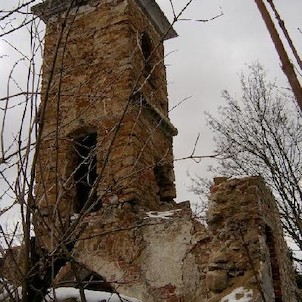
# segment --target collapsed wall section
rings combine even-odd
[[[188,203],[173,205],[163,204],[159,211],[134,210],[131,206],[121,208],[117,205],[103,208],[86,216],[69,237],[69,243],[74,243],[70,253],[77,264],[75,273],[71,264],[66,260],[53,281],[54,287],[75,286],[81,281],[89,289],[119,293],[146,302],[227,302],[240,299],[251,302],[299,302],[297,294],[292,265],[284,239],[277,208],[273,196],[259,176],[240,179],[217,178],[211,190],[210,203],[206,227],[193,216]],[[23,278],[18,269],[14,269],[17,260],[18,267],[22,268],[22,249],[7,252],[3,260],[3,275],[17,286]]]
[[[148,302],[222,302],[231,301],[231,297],[245,297],[247,301],[256,302],[297,301],[292,264],[289,259],[276,205],[272,195],[261,178],[253,177],[241,179],[216,179],[212,189],[206,227],[194,218],[187,204],[181,204],[172,208],[146,212],[143,210],[136,213],[130,210],[115,208],[107,209],[87,217],[84,222],[86,228],[77,240],[73,252],[77,261],[94,270],[106,280],[120,293]]]

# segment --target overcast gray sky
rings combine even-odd
[[[208,111],[214,112],[222,102],[220,95],[222,90],[226,89],[235,94],[240,95],[239,77],[242,71],[247,71],[247,65],[257,60],[264,65],[272,79],[276,78],[279,86],[287,86],[287,82],[281,71],[278,57],[265,26],[253,0],[194,0],[181,18],[193,20],[176,22],[175,29],[180,36],[165,43],[167,56],[166,60],[168,79],[168,88],[171,108],[184,98],[191,97],[171,112],[170,118],[179,131],[174,143],[175,158],[191,155],[196,136],[200,133],[200,140],[196,151],[197,155],[211,154],[213,146],[211,134],[205,124],[203,112]],[[296,29],[302,26],[302,0],[274,0],[275,4],[286,24],[298,49],[302,50],[302,34]],[[193,174],[206,175],[207,160],[198,165],[191,161],[175,162],[178,196],[177,201],[197,199],[187,192],[187,187],[190,183],[187,176],[187,171]],[[7,72],[12,67],[16,53],[6,42],[0,39],[0,55],[10,55],[0,60],[1,76],[0,94],[5,96],[5,85]],[[29,42],[23,31],[14,34],[11,39],[18,48],[25,51],[29,50]],[[170,20],[174,19],[169,0],[156,0]],[[188,0],[174,0],[173,4],[177,13],[186,4]],[[9,1],[1,0],[2,9],[9,9],[16,1]],[[210,19],[222,12],[223,16],[207,23],[192,21],[202,19]],[[12,126],[17,122],[12,118],[10,122]]]
[[[267,70],[272,80],[276,78],[277,84],[283,87],[288,86],[280,67],[280,62],[270,37],[254,1],[250,0],[195,0],[184,14],[183,19],[209,19],[223,12],[223,16],[206,23],[190,21],[180,21],[174,26],[180,37],[165,42],[166,52],[177,51],[169,55],[166,60],[169,86],[170,107],[176,104],[183,98],[190,96],[192,97],[181,105],[170,114],[170,118],[180,132],[174,141],[174,152],[176,158],[189,155],[192,150],[197,134],[201,134],[196,154],[211,154],[213,146],[211,131],[205,126],[203,111],[215,112],[220,104],[222,106],[221,91],[227,89],[234,94],[240,95],[240,86],[239,77],[242,72],[246,72],[248,65],[258,60]],[[274,0],[275,4],[286,24],[298,50],[302,51],[302,35],[297,28],[302,26],[302,0]],[[193,195],[188,193],[186,189],[190,182],[187,176],[187,170],[192,174],[206,175],[206,166],[209,160],[204,160],[198,165],[191,161],[175,163],[178,200],[196,199]],[[165,12],[168,18],[172,21],[172,14],[168,0],[157,0],[159,4]],[[177,11],[185,4],[185,0],[174,1]]]

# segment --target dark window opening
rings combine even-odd
[[[154,86],[155,86],[155,81],[153,73],[153,60],[152,55],[153,49],[151,40],[147,33],[143,33],[142,35],[141,42],[141,47],[144,59],[144,74],[148,79],[151,85]]]
[[[76,185],[76,189],[75,212],[78,213],[81,211],[88,199],[91,191],[97,178],[97,160],[96,155],[97,133],[90,133],[92,134],[87,134],[77,139],[75,143],[75,148],[77,156],[76,163],[76,169],[74,178]],[[97,198],[96,191],[90,200],[90,204],[95,203]]]
[[[147,33],[143,33],[141,40],[141,46],[144,58],[146,61],[150,60],[150,59],[152,52],[152,44],[150,39]]]
[[[282,302],[281,279],[280,274],[279,265],[276,252],[275,242],[273,234],[271,229],[267,225],[265,229],[266,243],[269,250],[270,260],[270,261],[272,273],[273,288],[275,296],[275,302]]]

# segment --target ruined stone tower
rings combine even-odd
[[[37,147],[35,205],[34,221],[36,238],[34,251],[39,250],[38,259],[51,259],[51,267],[37,265],[40,283],[35,288],[50,286],[77,286],[81,284],[86,289],[110,291],[133,297],[144,302],[228,302],[233,297],[253,302],[297,302],[293,273],[276,206],[272,195],[260,177],[228,180],[224,178],[216,179],[212,189],[206,227],[194,218],[188,202],[177,204],[173,201],[175,197],[172,145],[172,137],[178,132],[169,121],[163,41],[177,35],[154,0],[48,0],[32,9],[47,24],[43,65],[43,80],[39,121],[39,133]]]
[[[46,32],[43,68],[42,100],[40,110],[41,143],[38,148],[38,163],[36,169],[36,196],[37,206],[44,217],[56,215],[63,223],[68,220],[68,216],[85,211],[94,211],[104,206],[115,204],[126,203],[155,211],[161,202],[171,202],[175,196],[172,145],[172,137],[178,132],[169,121],[163,41],[177,35],[158,6],[154,1],[140,0],[88,0],[78,1],[50,0],[32,9],[46,24]]]

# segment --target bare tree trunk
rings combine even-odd
[[[295,73],[293,65],[290,61],[283,44],[280,38],[275,26],[267,9],[265,5],[262,0],[254,0],[261,14],[264,21],[269,32],[278,54],[282,65],[282,69],[287,78],[292,89],[296,99],[301,111],[302,111],[302,89],[300,84]]]

